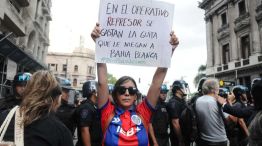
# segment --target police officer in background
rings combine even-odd
[[[7,110],[5,109],[10,109],[17,105],[21,105],[20,104],[22,101],[22,97],[25,87],[31,76],[31,74],[26,72],[24,73],[17,73],[14,77],[12,87],[13,93],[0,101],[0,111]]]
[[[100,118],[97,108],[97,83],[94,81],[88,81],[83,84],[82,91],[83,97],[87,99],[83,101],[82,101],[81,105],[77,108],[76,112],[77,124],[78,140],[76,146],[101,146],[102,138],[102,134]]]
[[[202,90],[203,83],[204,83],[207,78],[205,77],[203,77],[199,80],[198,85],[198,89],[197,87],[198,91],[197,89],[198,92],[191,98],[190,103],[191,104],[195,103],[198,97],[202,96],[203,95]]]
[[[69,129],[73,137],[76,128],[75,113],[75,107],[73,103],[71,104],[69,103],[70,95],[71,92],[74,92],[74,89],[72,87],[68,86],[62,86],[61,103],[60,107],[57,109],[56,114],[56,115],[61,122]]]
[[[154,112],[152,117],[151,122],[149,125],[150,142],[150,146],[169,146],[169,139],[168,134],[169,122],[168,115],[166,107],[167,106],[165,101],[166,99],[168,90],[166,85],[162,85],[160,91],[159,100],[156,106],[156,111]]]
[[[167,105],[167,110],[169,115],[170,127],[170,136],[171,146],[186,146],[190,144],[183,140],[184,139],[182,135],[180,126],[179,121],[182,112],[186,107],[186,103],[185,98],[187,94],[186,93],[186,89],[188,88],[188,84],[185,81],[181,80],[177,80],[173,82],[172,89],[172,96]]]

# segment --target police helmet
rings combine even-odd
[[[262,78],[260,77],[256,78],[255,77],[252,81],[251,86],[252,89],[253,85],[262,80]]]
[[[32,75],[30,73],[27,72],[23,73],[18,73],[14,76],[13,83],[14,88],[15,86],[19,86],[20,85],[25,86],[30,79]]]
[[[228,98],[229,90],[228,88],[219,88],[219,92],[218,95],[224,98]]]
[[[232,88],[234,89],[232,90],[234,95],[235,95],[236,99],[239,99],[242,94],[246,94],[247,90],[248,91],[247,87],[245,87],[241,85],[238,85]]]
[[[163,84],[162,84],[160,89],[160,93],[166,94],[168,91],[167,85]]]
[[[112,84],[108,84],[109,95],[110,94],[112,94],[114,87],[114,85]]]
[[[187,88],[188,86],[188,84],[183,80],[177,80],[173,82],[172,87],[172,93],[175,94],[177,90],[181,90]]]
[[[198,84],[198,88],[197,89],[199,90],[196,90],[200,93],[202,93],[202,88],[203,84],[206,80],[207,78],[206,77],[202,77],[199,81]]]
[[[82,93],[83,97],[87,98],[91,97],[92,94],[96,92],[97,92],[97,82],[93,80],[92,80],[85,82],[83,85],[82,89]]]

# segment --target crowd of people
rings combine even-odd
[[[108,86],[107,75],[107,67],[106,63],[97,63],[97,71],[98,81],[88,81],[83,84],[82,95],[84,100],[77,102],[73,105],[69,103],[69,93],[72,88],[64,86],[61,87],[54,76],[50,71],[42,70],[36,72],[32,74],[26,73],[20,73],[15,76],[13,82],[13,94],[5,98],[0,101],[0,122],[1,126],[0,145],[6,141],[14,142],[17,146],[74,146],[74,137],[77,137],[76,146],[146,146],[189,146],[193,144],[200,146],[258,146],[262,145],[262,81],[259,77],[251,87],[251,100],[248,101],[247,95],[248,91],[241,86],[235,86],[231,93],[227,94],[226,98],[219,96],[219,83],[217,79],[213,78],[203,78],[199,81],[198,92],[188,101],[186,100],[188,85],[184,80],[175,80],[169,90],[163,82],[168,69],[161,67],[157,68],[153,77],[147,94],[140,103],[137,99],[141,96],[135,80],[129,76],[124,76],[118,79],[113,88]],[[184,134],[183,130],[185,123],[182,123],[185,109],[190,109],[191,107],[196,114],[196,119],[197,138],[193,140]],[[170,36],[170,44],[172,47],[172,54],[180,42],[173,31]],[[91,36],[94,41],[100,36],[100,27],[98,23],[92,32]],[[17,134],[17,124],[23,129],[23,132]],[[20,136],[20,143],[16,143]],[[167,98],[169,92],[171,97]],[[3,125],[10,122],[8,126]],[[22,120],[17,122],[17,118]]]

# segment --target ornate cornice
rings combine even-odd
[[[201,2],[199,2],[199,6],[198,7],[202,9],[206,10],[207,8],[213,0],[204,0]]]
[[[217,30],[218,35],[217,39],[218,37],[218,41],[219,40],[223,39],[229,36],[230,35],[229,28],[229,24],[225,24],[227,25],[224,25],[220,28]]]
[[[262,4],[261,4],[257,6],[256,11],[257,14],[256,17],[257,22],[260,22],[262,19]]]
[[[241,29],[250,25],[250,18],[249,13],[247,13],[245,14],[240,16],[236,19],[234,23],[235,23],[235,28],[234,29],[236,32],[240,30],[243,30]]]

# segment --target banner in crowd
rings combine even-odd
[[[172,25],[174,9],[174,5],[164,2],[152,0],[100,0],[99,22],[101,27],[101,37],[96,40],[96,62],[103,63],[108,63],[132,65],[147,66],[170,67],[171,46],[169,43],[170,37],[170,33],[172,29]]]

